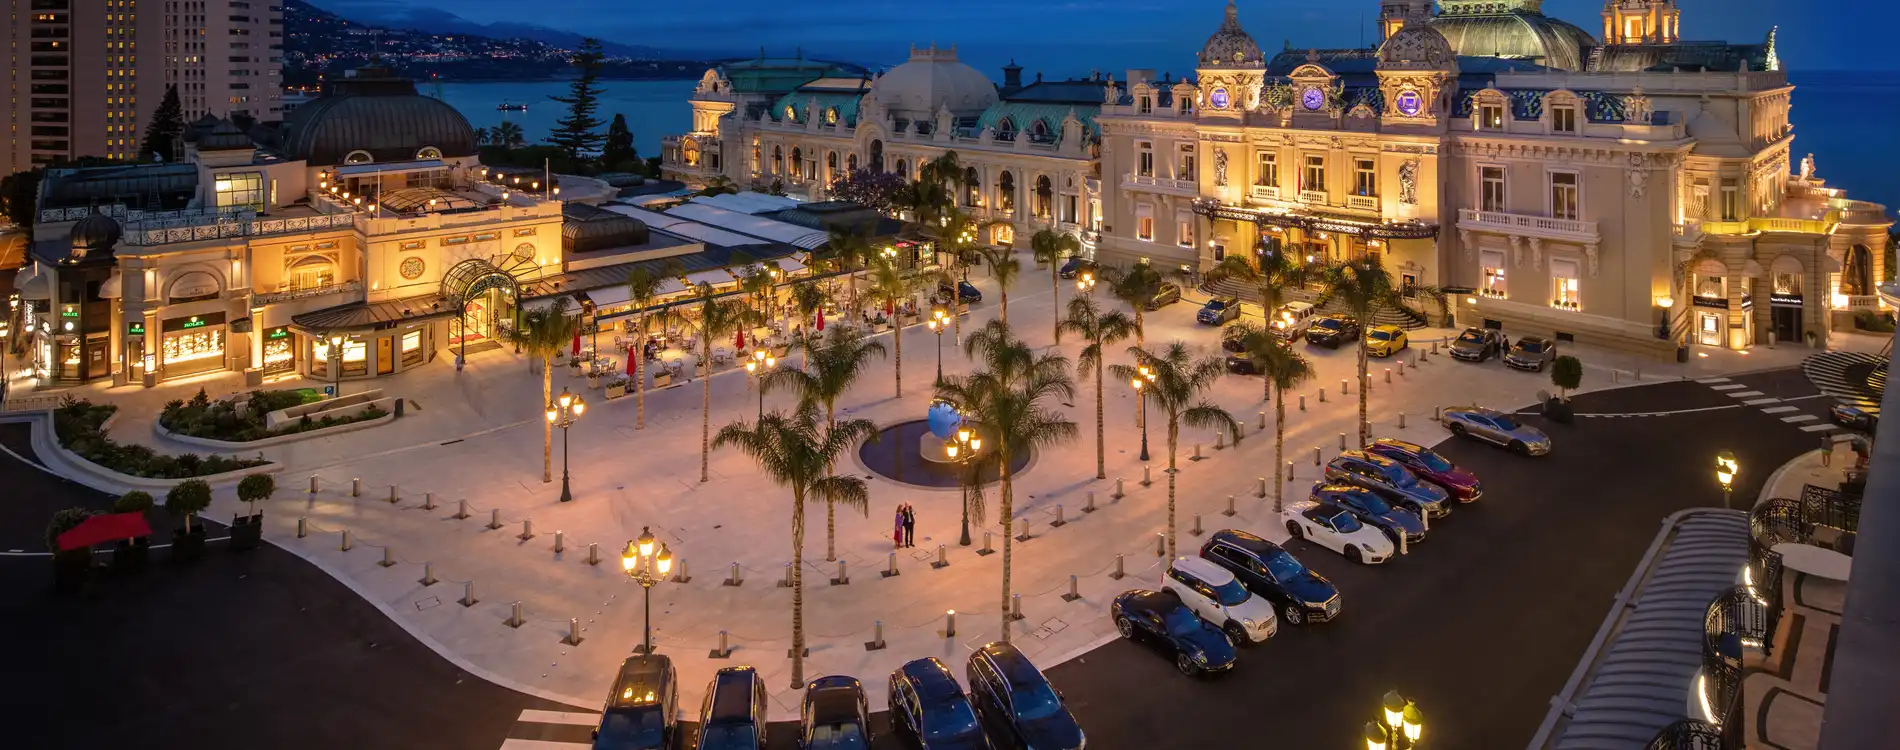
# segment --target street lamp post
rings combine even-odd
[[[1092,296],[1092,292],[1095,287],[1097,282],[1092,272],[1088,271],[1083,271],[1078,274],[1076,284],[1079,291]]]
[[[1140,402],[1139,418],[1141,433],[1141,448],[1139,460],[1144,461],[1150,460],[1150,456],[1146,418],[1146,386],[1155,382],[1155,374],[1147,365],[1140,365],[1139,370],[1139,376],[1131,380],[1131,384],[1136,391]]]
[[[340,334],[331,334],[328,339],[329,346],[326,352],[326,356],[333,380],[333,398],[342,396],[340,387],[341,365],[343,354],[342,347],[346,339]]]
[[[949,325],[948,316],[941,307],[933,309],[931,320],[926,322],[928,329],[936,335],[938,340],[936,355],[937,359],[936,372],[936,384],[941,385],[943,381],[942,366],[942,336]]]
[[[560,502],[570,502],[572,498],[569,469],[569,429],[585,411],[585,405],[582,397],[570,393],[566,387],[555,399],[547,405],[545,414],[548,421],[561,429],[563,437],[563,472]]]
[[[980,454],[982,440],[969,428],[960,428],[953,438],[945,441],[945,449],[947,457],[964,466],[969,473],[962,490],[962,509],[961,530],[959,546],[968,546],[972,543],[969,528],[969,514],[971,486],[977,483],[977,459]]]
[[[1731,450],[1722,450],[1716,458],[1716,476],[1722,488],[1724,496],[1724,509],[1731,507],[1732,483],[1739,471],[1739,462]]]
[[[643,527],[642,534],[635,540],[630,540],[623,554],[623,569],[631,579],[642,586],[644,601],[643,643],[635,648],[635,652],[644,655],[652,655],[650,592],[654,585],[665,580],[672,563],[672,556],[664,544],[659,544],[656,556],[655,539],[648,527]]]
[[[1422,714],[1413,702],[1405,699],[1395,691],[1388,691],[1383,698],[1382,713],[1380,720],[1366,723],[1364,734],[1367,750],[1415,750],[1419,748],[1422,735]]]
[[[762,349],[755,349],[753,357],[745,363],[749,378],[754,379],[754,384],[758,391],[758,408],[757,417],[762,419],[763,389],[763,380],[766,375],[777,367],[777,359]]]

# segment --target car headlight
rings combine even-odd
[[[1198,651],[1193,653],[1192,657],[1195,662],[1202,665],[1205,665],[1209,662],[1205,652],[1201,651]]]
[[[1251,630],[1257,627],[1257,622],[1250,618],[1243,618],[1242,623],[1244,627]]]

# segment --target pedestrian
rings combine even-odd
[[[906,504],[899,504],[896,509],[894,521],[894,548],[900,548],[904,546],[904,536],[906,512]]]
[[[904,505],[904,522],[903,520],[904,547],[914,547],[914,527],[915,521],[914,508],[907,503]]]

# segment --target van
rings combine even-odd
[[[1316,312],[1314,305],[1306,302],[1295,301],[1283,304],[1275,314],[1270,322],[1272,329],[1276,334],[1289,341],[1295,341],[1303,334]]]

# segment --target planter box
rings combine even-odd
[[[250,516],[242,516],[234,515],[230,528],[230,549],[238,551],[256,549],[261,543],[263,513],[259,512]]]
[[[656,373],[653,379],[654,384],[653,388],[664,388],[671,384],[671,374],[666,372]]]
[[[202,557],[206,544],[206,532],[203,526],[195,526],[190,533],[185,532],[182,528],[174,530],[170,557],[173,561],[184,562],[194,561]]]
[[[91,574],[92,554],[90,548],[59,552],[53,554],[54,578],[55,591],[68,592],[80,590],[89,582]]]
[[[601,377],[599,372],[590,372],[588,375],[588,385],[590,389],[599,389],[601,386]]]
[[[148,537],[141,537],[131,540],[123,540],[116,544],[110,567],[115,573],[128,575],[143,571],[148,565],[150,554],[150,541]]]
[[[609,384],[604,390],[605,398],[610,401],[630,395],[631,392],[628,383]]]
[[[1544,404],[1542,411],[1545,417],[1559,424],[1571,424],[1574,420],[1574,410],[1570,404],[1556,398],[1552,398]]]

